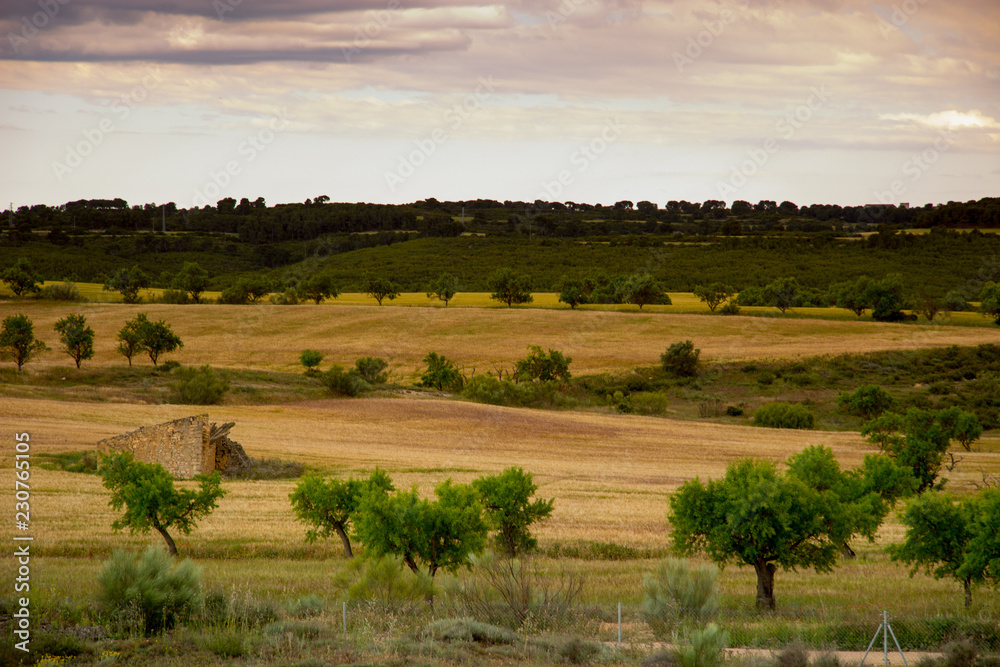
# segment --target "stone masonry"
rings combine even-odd
[[[144,428],[100,441],[98,447],[100,451],[123,450],[131,452],[136,461],[159,463],[176,478],[185,479],[201,474],[209,474],[216,469],[216,458],[215,443],[211,437],[207,414],[184,418]]]

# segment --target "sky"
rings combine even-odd
[[[429,198],[568,201],[610,204],[617,201],[722,200],[789,200],[798,204],[939,203],[1000,196],[1000,2],[993,0],[600,0],[149,0],[2,0],[0,9],[0,207],[122,197],[132,204],[174,202],[180,207],[211,205],[223,197],[262,197],[270,205],[327,195],[332,201],[403,203]]]

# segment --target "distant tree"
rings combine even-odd
[[[496,271],[488,280],[489,287],[492,291],[491,299],[504,303],[511,307],[515,304],[524,304],[533,302],[533,298],[530,292],[531,278],[526,275],[516,274],[512,269],[505,267]]]
[[[439,570],[454,571],[463,566],[469,566],[469,556],[483,552],[486,542],[488,527],[483,517],[483,507],[478,492],[469,485],[454,484],[448,479],[435,488],[437,499],[432,501],[420,497],[415,487],[410,491],[398,491],[391,495],[380,493],[367,493],[362,496],[354,521],[355,533],[374,556],[398,555],[414,573],[419,573],[422,565],[432,579]]]
[[[314,274],[299,285],[299,292],[303,297],[314,301],[318,306],[325,298],[337,298],[340,294],[334,283],[332,276],[325,274]]]
[[[49,350],[48,346],[42,341],[35,338],[33,331],[33,324],[26,314],[6,316],[0,329],[0,354],[5,358],[13,358],[20,373],[23,365],[31,360],[40,353]]]
[[[460,386],[462,382],[462,377],[453,363],[441,355],[432,351],[423,360],[427,365],[427,369],[422,375],[418,385],[437,389],[441,391]]]
[[[519,381],[538,381],[542,382],[555,381],[566,381],[570,379],[569,365],[573,360],[560,352],[550,349],[547,354],[543,352],[540,346],[528,345],[529,354],[526,358],[515,362],[513,375]]]
[[[664,290],[663,286],[648,273],[634,275],[628,278],[625,289],[626,295],[626,302],[634,305],[638,305],[641,310],[644,305],[653,304],[671,305],[671,300]]]
[[[1000,582],[1000,489],[985,489],[974,496],[957,501],[946,493],[927,493],[909,502],[900,519],[906,527],[904,542],[887,547],[893,561],[902,561],[912,565],[911,576],[920,569],[924,569],[938,579],[948,577],[956,580],[963,585],[965,608],[971,608],[973,586],[984,581]]]
[[[985,316],[994,318],[996,324],[1000,325],[1000,283],[992,282],[986,282],[982,288],[979,297],[980,301],[979,312]]]
[[[443,273],[433,282],[427,294],[427,298],[436,298],[444,302],[446,308],[448,303],[458,292],[458,279],[450,274]]]
[[[173,289],[181,290],[187,292],[194,303],[201,303],[201,294],[208,288],[209,278],[208,272],[195,262],[185,262],[182,268],[173,279],[171,283]]]
[[[316,350],[306,349],[299,355],[300,363],[306,368],[305,375],[318,375],[318,367],[324,358],[323,354]]]
[[[928,294],[922,292],[917,299],[916,308],[919,313],[928,321],[933,321],[938,313],[946,313],[948,310],[945,299],[934,295]]]
[[[830,300],[839,308],[844,308],[854,313],[857,317],[861,317],[865,311],[872,307],[871,298],[872,280],[867,276],[862,276],[852,282],[843,282],[832,285],[829,291]]]
[[[944,307],[947,311],[954,312],[960,312],[969,310],[969,304],[965,295],[959,290],[951,290],[946,293],[944,300]]]
[[[115,291],[121,293],[125,304],[130,304],[138,303],[141,299],[139,295],[140,290],[150,287],[150,279],[136,264],[130,268],[121,268],[105,282],[103,289],[107,291]]]
[[[714,312],[716,308],[736,294],[736,290],[730,286],[720,282],[716,282],[707,286],[699,285],[694,288],[693,293],[696,296],[710,308],[710,312]]]
[[[558,296],[558,301],[567,304],[573,309],[580,305],[588,302],[588,296],[584,287],[579,280],[571,280],[564,276],[561,282],[560,292]]]
[[[472,482],[472,486],[480,494],[488,523],[495,532],[494,541],[498,551],[511,559],[519,554],[532,551],[537,545],[537,541],[532,537],[529,529],[532,524],[548,518],[552,512],[554,499],[531,499],[538,487],[532,482],[532,475],[517,467],[509,467],[499,475],[480,477]]]
[[[78,369],[83,359],[91,359],[94,355],[93,345],[95,334],[94,330],[86,324],[86,319],[84,315],[70,315],[57,321],[54,326],[66,351],[74,360]]]
[[[155,367],[158,362],[158,358],[163,354],[172,352],[183,347],[183,342],[172,330],[169,324],[162,320],[154,323],[147,321],[141,325],[140,332],[141,337],[140,344],[142,349],[146,351]]]
[[[116,349],[121,354],[127,358],[130,368],[132,365],[132,358],[142,350],[143,332],[144,328],[149,324],[146,314],[140,313],[132,320],[126,321],[125,325],[116,333],[116,338],[119,342]]]
[[[672,344],[661,356],[661,364],[664,371],[678,377],[695,376],[697,371],[700,349],[695,349],[693,343],[689,340]]]
[[[354,555],[348,533],[353,516],[356,512],[362,496],[367,493],[378,493],[387,494],[395,489],[388,475],[377,468],[367,480],[353,479],[341,480],[331,477],[325,478],[318,474],[307,475],[300,480],[289,497],[296,519],[311,526],[306,533],[306,542],[313,542],[321,537],[325,538],[335,534],[341,539],[346,557],[351,559]]]
[[[768,305],[777,308],[783,313],[794,305],[801,293],[801,289],[796,279],[789,277],[777,279],[769,284],[764,289],[764,298]]]
[[[837,403],[840,408],[850,413],[861,417],[866,420],[872,419],[893,408],[896,402],[889,393],[877,385],[863,385],[852,393],[842,393],[838,396]]]
[[[388,381],[388,362],[379,357],[369,356],[365,356],[356,359],[353,372],[370,384],[372,385],[383,384]]]
[[[41,288],[42,277],[36,272],[29,261],[25,257],[20,257],[13,266],[7,268],[0,276],[0,280],[7,284],[16,297],[20,297],[29,293],[39,292]]]
[[[256,304],[260,299],[272,292],[273,286],[269,280],[263,276],[256,275],[240,279],[237,283],[245,292],[251,303]]]
[[[400,294],[400,290],[399,286],[388,279],[380,276],[376,277],[369,276],[366,278],[364,290],[367,294],[376,300],[381,307],[383,299],[395,300]]]
[[[905,306],[905,298],[903,290],[902,277],[898,274],[890,274],[881,280],[872,282],[868,292],[868,299],[872,309],[872,318],[877,321],[897,321],[906,318],[902,310]]]
[[[951,439],[958,441],[967,452],[971,451],[971,444],[981,436],[983,428],[976,414],[962,410],[956,406],[938,411],[938,420]]]
[[[210,514],[226,492],[221,487],[221,478],[218,470],[209,475],[195,475],[199,489],[175,489],[171,474],[160,464],[134,461],[131,452],[118,451],[103,457],[99,469],[105,487],[113,493],[109,505],[116,510],[125,509],[125,513],[111,524],[115,531],[128,527],[132,533],[147,533],[153,528],[162,536],[171,556],[177,556],[177,548],[168,530],[175,528],[183,534],[189,534],[198,520]]]

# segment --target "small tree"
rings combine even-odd
[[[426,573],[433,578],[439,570],[454,571],[463,566],[469,566],[469,555],[481,553],[485,546],[488,527],[483,517],[483,509],[478,493],[470,485],[454,484],[448,479],[435,488],[437,499],[433,501],[421,498],[415,488],[408,492],[400,491],[392,495],[381,493],[364,493],[354,521],[356,535],[375,556],[398,555],[414,573],[419,573],[421,564],[426,568]]]
[[[147,320],[140,328],[141,342],[141,348],[147,352],[155,367],[161,354],[172,352],[183,347],[183,342],[172,330],[169,324],[162,320],[154,323]]]
[[[543,352],[540,346],[528,345],[529,354],[526,358],[515,362],[514,371],[514,376],[517,381],[537,381],[544,382],[569,380],[571,376],[569,369],[572,358],[564,356],[561,352],[549,349],[547,354]]]
[[[395,490],[388,475],[376,469],[367,480],[324,478],[317,474],[309,475],[301,479],[289,497],[296,519],[311,526],[306,533],[306,540],[311,543],[321,537],[327,538],[334,534],[341,538],[346,558],[353,558],[353,551],[348,533],[352,519],[364,494],[371,493],[386,494]]]
[[[663,370],[668,373],[679,377],[694,376],[697,372],[700,349],[695,349],[693,343],[689,340],[672,344],[660,357]]]
[[[125,304],[137,303],[142,299],[139,295],[140,290],[150,287],[150,279],[136,264],[130,268],[121,268],[105,282],[103,289],[107,291],[115,291],[121,293]]]
[[[427,298],[436,298],[444,302],[446,308],[448,303],[458,292],[458,279],[450,274],[443,273],[433,282],[427,294]]]
[[[841,393],[837,400],[838,406],[843,410],[867,420],[874,418],[891,409],[895,406],[895,401],[889,393],[877,385],[863,385],[852,393]]]
[[[254,275],[249,277],[241,279],[237,283],[238,288],[244,291],[247,297],[251,303],[255,304],[262,298],[270,293],[273,287],[272,282],[263,276]]]
[[[209,278],[208,272],[195,262],[185,262],[182,268],[173,279],[171,285],[173,289],[181,290],[187,292],[194,303],[201,303],[201,294],[208,288]]]
[[[1000,283],[992,282],[988,282],[983,285],[979,296],[980,300],[980,304],[978,311],[985,316],[994,318],[996,324],[1000,325]]]
[[[306,349],[301,353],[299,358],[300,362],[306,369],[305,373],[308,375],[313,376],[318,374],[318,367],[324,358],[323,354],[316,350]]]
[[[20,257],[14,265],[6,269],[0,276],[0,280],[7,284],[16,297],[20,297],[30,293],[39,292],[41,288],[42,277],[36,272],[29,261],[25,257]]]
[[[505,267],[496,271],[488,280],[488,285],[492,292],[490,299],[505,303],[510,307],[515,304],[524,304],[533,302],[533,298],[530,292],[531,280],[529,276],[515,273],[512,269]]]
[[[844,308],[854,313],[857,317],[861,317],[867,309],[871,308],[871,292],[872,280],[867,276],[862,276],[852,282],[845,282],[834,284],[829,291],[830,300],[839,308]]]
[[[132,365],[132,358],[142,350],[143,332],[144,328],[149,324],[147,317],[144,313],[140,313],[132,320],[126,321],[125,325],[116,333],[116,338],[119,342],[117,348],[118,352],[127,358],[130,368]]]
[[[388,379],[388,362],[379,357],[366,356],[356,359],[354,372],[371,385],[384,384]]]
[[[305,298],[313,300],[317,306],[326,298],[337,298],[340,294],[334,283],[332,276],[325,274],[314,274],[299,286],[299,293]]]
[[[450,388],[460,387],[462,383],[462,377],[453,363],[437,353],[432,351],[423,360],[427,365],[426,371],[422,374],[419,386],[435,388],[441,391]]]
[[[904,319],[905,316],[901,309],[905,307],[905,298],[903,290],[902,278],[900,274],[891,274],[879,281],[873,281],[868,291],[867,299],[872,309],[872,318],[877,321],[898,321]]]
[[[109,503],[114,510],[125,509],[125,513],[111,524],[115,532],[128,527],[132,533],[146,534],[153,528],[164,538],[170,555],[177,556],[177,548],[168,530],[175,529],[185,535],[189,534],[199,520],[212,512],[226,492],[221,487],[221,478],[217,470],[208,476],[200,475],[193,477],[199,484],[199,489],[175,489],[173,477],[161,464],[134,461],[131,452],[119,451],[103,456],[99,469],[105,487],[113,493]]]
[[[364,290],[366,293],[377,301],[380,307],[384,299],[395,300],[400,294],[400,289],[398,285],[386,278],[370,276],[366,278]]]
[[[42,341],[36,339],[33,333],[33,324],[26,314],[6,316],[0,329],[0,354],[5,358],[13,358],[20,373],[23,365],[31,360],[40,353],[49,350],[48,346]]]
[[[634,305],[638,305],[640,310],[644,305],[653,304],[671,305],[672,303],[669,297],[665,292],[663,286],[648,273],[630,276],[625,285],[625,302]]]
[[[716,282],[706,286],[699,285],[694,288],[693,293],[696,296],[710,308],[710,312],[715,312],[716,308],[728,300],[736,294],[736,290],[730,286],[720,282]]]
[[[173,386],[174,393],[173,402],[182,404],[195,405],[212,405],[220,403],[230,387],[229,379],[226,372],[217,372],[208,365],[204,365],[199,368],[184,367],[177,370],[178,380]]]
[[[785,278],[780,278],[767,285],[763,291],[765,302],[769,305],[778,309],[783,313],[788,309],[794,306],[801,293],[801,288],[795,278],[787,277]]]
[[[573,280],[563,277],[560,288],[560,292],[558,296],[558,301],[567,304],[573,309],[582,304],[588,303],[589,299],[586,288],[582,285],[580,281]]]
[[[93,343],[95,336],[94,330],[86,324],[86,319],[84,315],[70,315],[57,321],[54,326],[67,353],[74,359],[77,368],[80,368],[80,364],[83,359],[91,359],[94,355]]]
[[[497,550],[511,559],[518,554],[532,551],[538,543],[528,530],[530,526],[549,517],[553,509],[554,499],[531,499],[538,487],[532,482],[532,475],[517,467],[506,468],[500,475],[480,477],[471,484],[481,496],[487,522],[495,532],[494,539]]]

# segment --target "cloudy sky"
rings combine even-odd
[[[334,201],[407,202],[429,197],[600,202],[735,199],[851,204],[944,202],[1000,195],[1000,4],[995,0],[509,0],[148,0],[4,0],[0,6],[0,205],[57,204],[80,198],[124,198],[132,203],[173,201],[184,207],[244,196],[274,204],[327,195]]]

